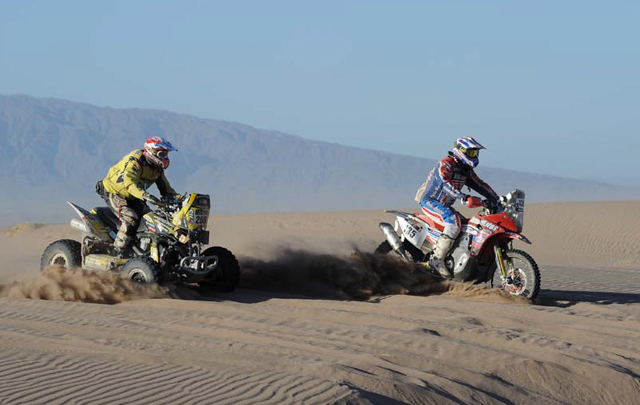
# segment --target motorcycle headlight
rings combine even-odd
[[[511,217],[515,224],[517,228],[517,232],[522,232],[523,227],[524,213],[524,207],[525,195],[523,191],[519,190],[515,190],[505,196],[505,200],[504,202],[506,207],[505,212]]]

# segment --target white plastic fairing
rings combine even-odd
[[[426,238],[428,231],[425,225],[419,223],[422,222],[410,217],[397,215],[397,219],[403,238],[408,241],[417,248],[421,248]]]

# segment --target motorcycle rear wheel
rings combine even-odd
[[[502,288],[513,296],[520,296],[532,300],[536,299],[540,291],[541,281],[541,275],[537,264],[533,258],[527,253],[523,251],[514,249],[510,249],[505,252],[508,259],[513,263],[513,267],[507,271],[507,278],[503,281],[501,277],[500,269],[496,269],[491,280],[491,287],[495,287]]]
[[[388,241],[385,240],[378,246],[374,252],[374,254],[378,254],[385,255],[391,252],[392,248]]]
[[[405,249],[409,254],[413,262],[417,263],[421,262],[425,260],[425,255],[419,250],[409,243],[405,241],[404,244]],[[395,255],[400,258],[401,257],[391,246],[389,242],[385,240],[378,246],[374,252],[374,254],[378,254],[383,255],[391,254]]]

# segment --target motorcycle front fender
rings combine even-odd
[[[505,235],[511,239],[519,240],[528,244],[532,244],[532,243],[528,238],[523,235],[519,233],[509,232],[504,232],[504,236]]]

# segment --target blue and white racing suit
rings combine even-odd
[[[498,196],[493,189],[479,178],[471,168],[458,160],[451,153],[443,159],[429,172],[427,179],[417,192],[416,199],[420,204],[424,213],[443,229],[443,234],[455,239],[460,232],[461,220],[460,214],[451,207],[462,194],[460,190],[466,185],[489,200],[498,201]]]

